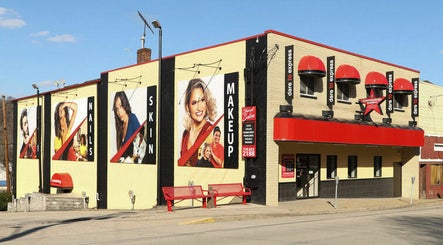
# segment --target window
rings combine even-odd
[[[337,175],[337,156],[335,155],[328,155],[327,158],[327,179],[334,179]]]
[[[431,166],[431,185],[439,185],[443,184],[443,165],[440,165],[434,164],[432,165]]]
[[[408,105],[408,103],[407,96],[403,94],[395,94],[394,97],[394,109],[397,110],[404,110],[402,109]]]
[[[381,177],[382,175],[382,157],[380,156],[374,156],[374,177]]]
[[[342,82],[340,83],[336,83],[337,85],[337,100],[340,101],[349,101],[350,89],[350,85],[351,84]]]
[[[443,144],[439,143],[435,143],[434,146],[434,151],[443,151]]]
[[[315,87],[315,77],[311,76],[300,76],[300,94],[303,95],[313,96],[314,95]]]
[[[356,178],[357,176],[357,156],[351,155],[352,156],[348,156],[348,178]]]
[[[367,93],[367,97],[369,97],[371,92],[371,89],[373,89],[374,93],[374,96],[377,98],[383,97],[384,95],[383,90],[385,89],[378,88],[368,88],[366,89]]]

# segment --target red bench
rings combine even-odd
[[[167,202],[167,207],[168,211],[172,211],[172,208],[173,204],[178,203],[184,200],[189,199],[194,199],[200,201],[201,197],[202,207],[206,209],[206,203],[208,196],[207,191],[202,189],[202,186],[198,185],[194,185],[196,186],[180,186],[166,187],[162,187],[162,192],[163,190],[164,197]]]
[[[209,192],[213,191],[213,197],[214,207],[216,207],[216,204],[217,198],[222,197],[218,200],[221,200],[227,197],[233,196],[237,196],[242,198],[242,204],[246,204],[246,197],[251,195],[252,193],[251,189],[243,186],[241,183],[226,183],[224,184],[209,184],[208,187]]]

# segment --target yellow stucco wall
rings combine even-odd
[[[72,193],[79,195],[85,194],[90,197],[89,200],[89,207],[96,207],[95,193],[97,192],[96,186],[97,184],[97,162],[95,157],[95,161],[78,161],[56,160],[51,160],[50,171],[50,177],[55,173],[69,173],[72,178],[74,187]],[[53,150],[55,134],[54,131],[54,114],[56,105],[61,102],[73,102],[78,103],[78,110],[85,113],[77,113],[76,122],[83,120],[84,115],[86,118],[87,97],[94,97],[94,111],[97,111],[96,104],[97,106],[96,97],[96,84],[92,84],[92,85],[80,87],[70,90],[63,91],[51,94],[51,119],[46,119],[51,121],[51,159],[54,154]],[[94,152],[97,152],[97,142],[95,139]],[[56,194],[56,188],[51,188],[51,193]],[[86,126],[85,123],[80,130],[86,130]],[[97,132],[97,125],[95,125],[94,132]],[[98,120],[94,117],[94,121]],[[95,117],[98,115],[95,112]],[[87,133],[83,131],[82,133]]]
[[[29,136],[37,129],[37,96],[30,98],[22,100],[17,103],[18,114],[17,121],[17,150],[16,181],[16,196],[21,197],[25,196],[25,194],[39,191],[39,162],[37,158],[36,159],[20,158],[20,151],[23,140],[20,124],[20,116],[23,110],[27,110],[29,126]],[[42,105],[43,101],[41,98],[39,104]],[[42,111],[43,114],[43,108]]]
[[[238,91],[238,102],[239,113],[237,117],[239,125],[241,131],[241,109],[244,105],[244,82],[243,71],[245,64],[245,41],[240,41],[224,45],[218,46],[176,56],[175,63],[175,73],[176,95],[174,104],[178,106],[175,107],[175,146],[174,150],[175,154],[174,185],[179,186],[187,185],[191,183],[195,185],[201,185],[206,190],[209,183],[243,183],[245,164],[241,154],[241,144],[242,140],[240,132],[235,134],[239,143],[238,168],[234,169],[204,168],[178,166],[177,162],[180,156],[181,139],[183,132],[180,115],[180,110],[183,111],[183,99],[182,91],[178,88],[181,84],[186,83],[193,78],[202,78],[207,81],[215,77],[219,79],[210,83],[221,82],[221,75],[239,72]],[[208,66],[203,65],[199,66],[195,66],[195,69],[185,69],[191,67],[197,64],[212,64]],[[233,198],[226,198],[219,203],[231,202]],[[223,108],[217,108],[218,114],[223,113]],[[192,201],[177,204],[180,205],[189,205]],[[210,91],[213,93],[222,93],[222,91]],[[220,95],[217,99],[223,99]],[[226,120],[226,116],[221,120]],[[198,70],[199,73],[193,72]]]
[[[420,82],[419,86],[420,90],[419,104],[420,106],[420,114],[419,127],[425,130],[425,135],[432,135],[436,136],[443,135],[443,127],[440,126],[443,121],[443,87],[433,84],[426,82]]]
[[[137,164],[117,163],[108,161],[108,199],[107,201],[109,209],[121,209],[132,208],[132,204],[129,195],[129,191],[133,191],[136,196],[134,209],[144,209],[151,208],[157,204],[156,198],[157,192],[157,164]],[[146,88],[149,86],[156,86],[158,83],[158,61],[148,63],[125,68],[109,72],[108,75],[108,110],[108,125],[109,129],[108,134],[108,156],[111,160],[113,151],[115,154],[115,134],[111,134],[111,127],[115,127],[114,123],[113,102],[115,93],[119,91],[129,91],[127,95],[133,108],[136,104],[146,103]],[[131,93],[135,91],[139,92],[144,95],[139,97],[135,95],[131,98]],[[145,118],[142,114],[137,116],[141,123]],[[159,92],[157,87],[157,97]]]

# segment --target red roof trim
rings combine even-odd
[[[300,41],[312,44],[321,47],[327,48],[339,52],[366,59],[370,60],[384,64],[397,67],[398,68],[405,69],[414,72],[421,73],[419,72],[421,71],[410,68],[398,65],[380,60],[366,56],[361,55],[333,47],[315,42],[305,39],[297,37],[287,34],[273,30],[269,30],[265,31],[265,34],[272,33],[278,35],[284,36],[290,38]]]
[[[354,123],[296,118],[274,118],[274,141],[327,143],[342,144],[365,145],[395,146],[404,147],[419,147],[424,145],[424,131],[419,128],[401,128],[389,126],[377,125],[369,125]]]
[[[88,81],[81,83],[79,83],[71,85],[58,89],[42,92],[40,90],[40,96],[46,95],[47,94],[58,93],[64,91],[75,89],[81,87],[87,86],[93,84],[100,83],[101,80],[99,79],[96,79]],[[23,100],[36,97],[38,95],[34,94],[29,96],[19,98],[12,100],[15,102],[21,100]]]

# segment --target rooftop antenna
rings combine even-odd
[[[138,12],[137,10],[138,14],[144,23],[144,32],[142,37],[141,38],[141,48],[144,48],[145,47],[145,43],[146,27],[148,27],[151,31],[153,35],[154,33],[152,29],[146,20],[143,16],[139,11]]]

